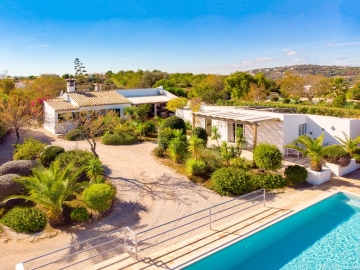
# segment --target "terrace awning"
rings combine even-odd
[[[253,114],[249,112],[238,111],[240,112],[232,111],[222,111],[215,110],[211,111],[193,112],[193,129],[195,125],[195,118],[197,117],[201,118],[218,120],[227,122],[231,122],[249,125],[253,132],[253,146],[255,147],[257,144],[257,129],[260,123],[272,121],[277,121],[281,120],[277,117],[274,117],[266,115]]]

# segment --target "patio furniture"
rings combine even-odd
[[[295,149],[290,148],[286,148],[286,155],[288,156],[289,154],[293,155],[297,155],[298,159],[299,159],[301,153],[297,150]]]

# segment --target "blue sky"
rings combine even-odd
[[[168,0],[104,0],[100,1],[66,0],[59,1],[37,0],[1,0],[0,5],[0,71],[7,69],[9,75],[37,75],[41,73],[74,73],[74,60],[77,56],[84,64],[88,73],[125,70],[151,70],[156,69],[169,72],[183,72],[228,74],[238,70],[311,63],[314,64],[360,66],[360,0],[267,0],[194,0],[190,1]]]

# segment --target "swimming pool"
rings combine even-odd
[[[209,269],[220,269],[224,270],[237,269],[246,270],[267,269],[271,270],[284,269],[360,269],[360,198],[342,193],[338,193],[301,211],[236,243],[221,250],[185,268],[186,270]]]

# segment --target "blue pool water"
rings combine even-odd
[[[360,269],[360,199],[343,193],[339,193],[285,219],[234,244],[211,255],[185,268],[187,270],[208,269],[217,269],[226,270],[230,269],[253,270],[260,269],[273,270],[282,269],[286,270],[303,269]]]

